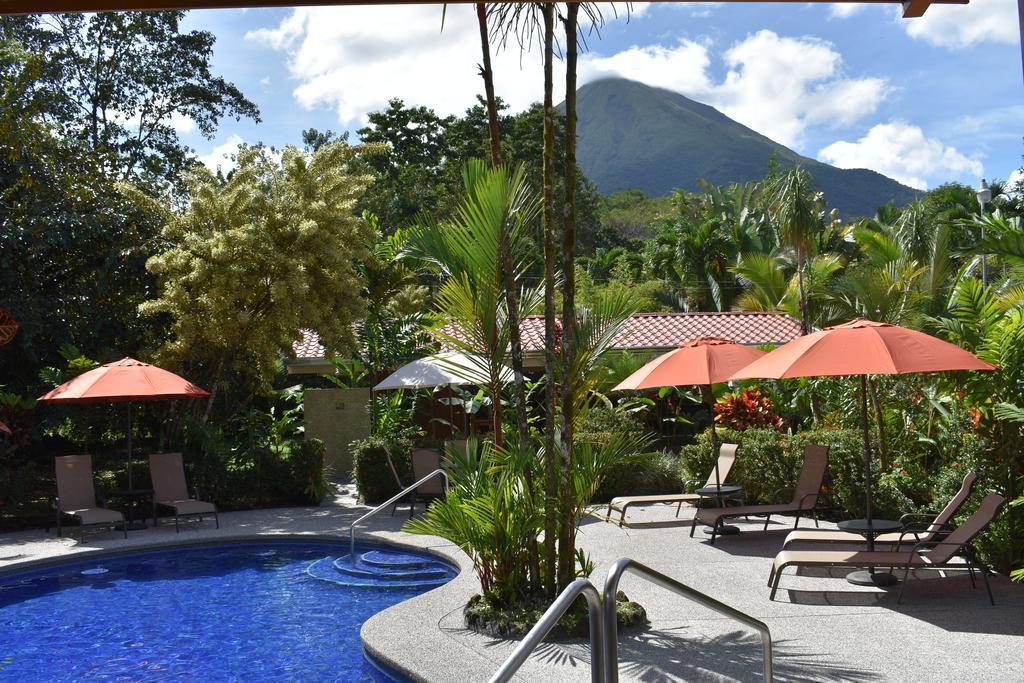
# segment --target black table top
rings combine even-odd
[[[743,487],[736,485],[730,485],[726,484],[718,487],[714,486],[707,486],[696,490],[695,493],[704,496],[709,496],[730,495],[741,492]]]
[[[134,489],[117,489],[110,491],[108,495],[116,497],[130,498],[135,497],[147,497],[153,495],[153,489],[144,489],[136,488]]]
[[[861,519],[841,520],[837,525],[840,530],[865,534],[868,533],[878,534],[900,530],[903,526],[900,522],[893,520],[873,518],[870,522],[870,527],[867,519]]]

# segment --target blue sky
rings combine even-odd
[[[924,18],[904,20],[892,5],[731,4],[725,3],[659,4],[634,3],[628,22],[620,7],[618,19],[607,5],[607,22],[580,62],[581,83],[605,76],[623,76],[676,91],[716,107],[737,120],[807,156],[845,167],[868,167],[919,188],[929,188],[952,179],[975,185],[981,177],[1006,179],[1024,163],[1024,101],[1015,0],[974,0],[967,6],[932,6]],[[193,11],[184,26],[212,31],[216,35],[215,70],[241,88],[261,109],[263,122],[224,120],[214,140],[206,140],[183,125],[183,138],[207,164],[220,164],[239,143],[298,144],[302,129],[356,130],[368,112],[382,108],[392,96],[448,114],[462,112],[483,89],[476,71],[480,49],[472,5],[449,5],[442,33],[440,6],[425,6]],[[542,71],[536,53],[520,54],[518,46],[495,55],[497,92],[517,110],[540,98]]]

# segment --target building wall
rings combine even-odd
[[[324,442],[326,449],[326,464],[328,476],[345,477],[351,473],[353,464],[349,448],[350,442],[368,437],[370,433],[370,423],[367,408],[370,396],[370,388],[348,389],[306,389],[304,393],[305,438],[318,438]]]

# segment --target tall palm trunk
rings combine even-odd
[[[480,74],[484,82],[488,121],[491,158],[492,165],[496,167],[501,163],[500,156],[500,141],[496,99],[495,92],[489,45],[489,36],[485,3],[476,3],[476,7],[482,52],[482,63],[480,67]]]
[[[499,257],[501,261],[501,277],[507,311],[507,322],[509,327],[511,360],[514,376],[514,388],[516,403],[515,413],[519,444],[525,444],[528,439],[525,384],[519,311],[518,285],[515,280],[512,252],[506,232],[503,228],[499,236]],[[480,34],[482,61],[480,72],[484,81],[492,166],[497,167],[501,162],[497,105],[489,45],[489,36],[485,3],[476,3],[476,10]],[[537,544],[535,540],[529,544],[529,572],[531,583],[536,585],[539,580],[539,561]],[[495,443],[501,445],[501,424],[500,393],[494,392]],[[532,469],[528,466],[524,472],[531,499],[534,492]]]
[[[568,3],[564,22],[566,45],[566,80],[565,103],[566,129],[565,137],[564,194],[564,225],[562,239],[563,296],[562,329],[562,482],[560,517],[558,579],[560,588],[567,586],[575,577],[575,524],[572,501],[572,466],[574,446],[574,416],[575,383],[571,373],[571,366],[575,351],[574,329],[576,317],[575,310],[575,295],[576,183],[576,90],[578,3]]]
[[[556,277],[554,186],[554,109],[553,105],[554,7],[553,3],[544,3],[541,9],[544,27],[544,58],[543,196],[544,270],[545,354],[545,421],[544,440],[545,464],[545,522],[544,554],[545,558],[544,591],[551,599],[556,596],[556,541],[558,533],[558,497],[559,485],[555,444],[556,422],[555,397],[556,323],[555,298]]]

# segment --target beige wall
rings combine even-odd
[[[350,474],[352,469],[352,460],[348,447],[352,441],[366,438],[370,433],[370,425],[367,407],[370,395],[370,388],[349,389],[306,389],[304,393],[305,438],[318,438],[324,442],[326,449],[326,465],[329,476],[344,477]]]

